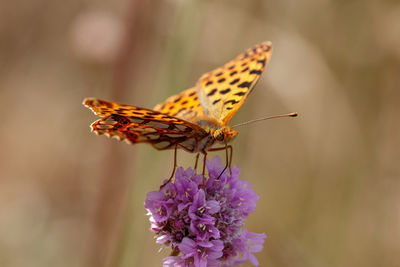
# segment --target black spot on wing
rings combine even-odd
[[[216,74],[217,77],[221,76],[223,73],[224,72],[220,72]]]
[[[259,75],[263,72],[260,70],[252,70],[251,69],[250,74],[255,74]]]
[[[218,93],[222,94],[226,94],[230,92],[231,90],[232,89],[228,88],[224,90],[222,90]]]
[[[218,100],[215,100],[211,103],[214,105],[218,103],[221,99],[216,99]]]
[[[264,68],[265,64],[265,59],[261,59],[263,60],[258,60],[257,63],[261,63],[263,66]]]
[[[230,74],[230,76],[232,76],[238,73],[237,72],[236,69],[234,72],[233,70]]]
[[[194,91],[189,94],[190,97],[195,95],[196,93],[196,91]]]
[[[214,89],[210,91],[207,95],[207,96],[211,96],[215,94],[217,92],[217,88],[214,88]]]
[[[227,79],[224,78],[222,78],[218,80],[218,83],[222,83]]]
[[[245,92],[239,92],[237,93],[233,94],[239,96],[243,96],[247,93]]]
[[[238,87],[241,88],[247,87],[248,89],[250,87],[252,83],[250,82],[244,82],[240,84],[239,83]]]
[[[242,73],[248,71],[250,69],[247,67],[241,70]]]
[[[176,98],[173,102],[176,103],[180,101],[181,99],[181,97]]]
[[[239,101],[233,100],[227,100],[229,101],[225,101],[224,104],[225,105],[230,103],[233,104],[239,103]]]
[[[204,85],[208,86],[214,83],[212,82],[214,81],[209,80],[211,81],[209,81]]]
[[[231,85],[233,85],[240,81],[240,79],[238,78],[230,82]]]

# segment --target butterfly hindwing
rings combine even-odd
[[[196,86],[200,102],[206,115],[217,121],[222,125],[226,125],[241,106],[249,95],[262,74],[266,65],[270,58],[272,50],[272,46],[270,42],[265,42],[255,46],[223,66],[205,74],[199,80]]]
[[[188,144],[188,139],[190,144],[194,144],[208,134],[201,127],[175,117],[170,116],[166,114],[151,110],[133,106],[118,104],[114,102],[105,101],[96,99],[89,98],[84,100],[84,105],[91,109],[97,115],[103,117],[95,122],[91,125],[93,131],[100,135],[106,135],[110,137],[114,137],[120,140],[125,140],[129,143],[148,143],[157,149],[161,150],[173,148],[176,144]]]

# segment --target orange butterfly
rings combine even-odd
[[[90,98],[86,98],[83,103],[101,118],[91,125],[92,131],[99,135],[105,135],[126,141],[131,144],[140,143],[147,143],[159,150],[175,149],[175,161],[172,177],[176,167],[176,148],[181,148],[189,152],[197,153],[196,166],[199,153],[204,154],[204,164],[208,151],[225,150],[231,149],[229,167],[232,159],[232,148],[228,143],[239,133],[226,125],[243,104],[262,74],[266,65],[271,57],[272,47],[270,42],[264,42],[251,48],[223,66],[205,74],[200,78],[195,86],[169,98],[164,102],[155,106],[154,110]],[[222,148],[211,148],[216,143],[224,144]]]

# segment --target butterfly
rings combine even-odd
[[[204,154],[204,164],[206,160],[207,152],[221,150],[231,151],[229,167],[232,159],[232,146],[227,144],[239,133],[226,125],[243,104],[260,78],[271,56],[272,48],[271,42],[264,42],[249,49],[224,65],[201,76],[196,85],[176,95],[170,97],[163,102],[155,106],[153,110],[144,108],[91,98],[86,98],[83,103],[101,118],[91,125],[92,131],[99,135],[103,135],[125,141],[131,144],[146,143],[151,145],[158,150],[175,149],[173,176],[176,166],[176,150],[180,148],[189,152],[197,154],[195,167],[197,167],[197,160],[200,153]],[[224,145],[221,147],[212,147],[218,143]],[[203,178],[204,176],[204,167],[203,163]]]

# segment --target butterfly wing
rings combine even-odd
[[[205,130],[194,124],[166,114],[151,110],[134,106],[120,104],[91,98],[86,98],[83,103],[87,107],[91,109],[94,113],[102,118],[96,121],[91,125],[92,131],[99,135],[106,135],[110,137],[114,137],[120,140],[125,140],[129,143],[148,143],[157,149],[161,150],[173,148],[176,144],[181,144],[190,151],[195,149],[196,144],[208,134]]]
[[[242,105],[252,90],[262,74],[266,65],[271,57],[272,45],[270,42],[264,42],[249,49],[244,53],[239,55],[237,58],[229,62],[223,66],[205,74],[199,80],[196,87],[199,99],[206,115],[217,121],[222,125],[226,125],[233,116]]]
[[[204,117],[204,112],[202,107],[199,101],[197,92],[196,88],[190,88],[176,95],[171,96],[165,101],[155,106],[154,110],[191,122],[195,122],[199,117]]]

